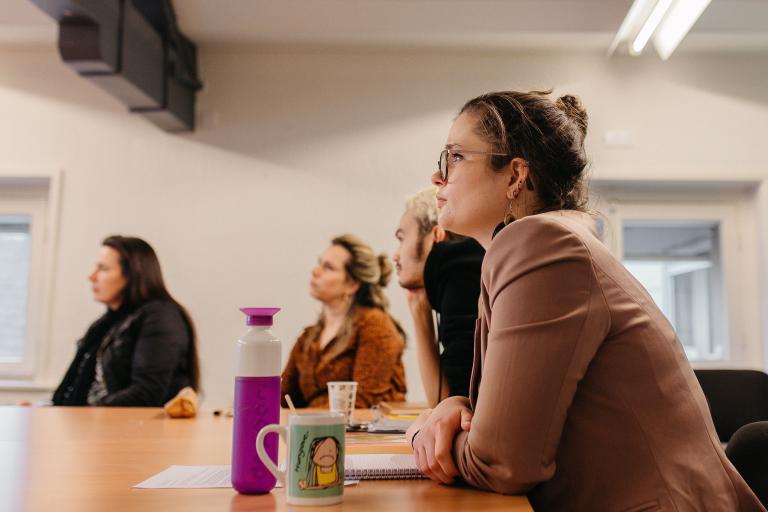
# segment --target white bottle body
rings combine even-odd
[[[274,336],[269,326],[251,326],[245,334],[238,339],[236,346],[236,362],[235,375],[243,377],[259,377],[280,376],[282,371],[281,362],[281,343],[278,338]]]

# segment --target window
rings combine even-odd
[[[16,382],[40,383],[40,373],[50,296],[54,242],[54,216],[59,179],[57,173],[43,176],[10,176],[0,171],[0,380],[3,386],[9,386]]]
[[[645,287],[656,303],[673,325],[689,358],[693,360],[722,360],[724,356],[726,314],[722,286],[722,268],[720,260],[719,223],[703,221],[650,221],[625,220],[623,226],[623,264]]]
[[[597,229],[612,252],[643,285],[673,326],[688,357],[698,367],[757,367],[762,361],[759,282],[755,279],[759,269],[755,189],[745,185],[703,184],[624,185],[613,182],[610,189],[597,187],[592,191],[593,207],[603,214]]]
[[[27,215],[0,215],[0,290],[4,290],[0,294],[0,363],[18,363],[24,360],[25,348],[31,255],[31,238],[30,233],[31,217]]]

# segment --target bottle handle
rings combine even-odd
[[[267,434],[272,433],[276,433],[282,437],[287,446],[289,446],[287,439],[288,433],[286,427],[272,424],[274,425],[267,425],[260,430],[255,441],[257,454],[264,465],[277,479],[285,488],[286,483],[285,481],[286,471],[280,471],[266,452],[264,445],[264,440]]]

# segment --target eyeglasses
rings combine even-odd
[[[445,149],[441,151],[438,163],[438,167],[440,178],[443,183],[447,182],[449,167],[449,156],[455,155],[460,156],[463,154],[476,154],[492,156],[510,156],[505,153],[465,150],[463,149],[456,151]],[[530,176],[526,176],[526,187],[530,190],[534,189]]]
[[[454,151],[447,149],[441,151],[438,163],[438,167],[440,175],[441,181],[446,182],[448,178],[448,160],[449,156],[460,156],[463,154],[477,154],[493,156],[508,156],[504,153],[467,150]]]

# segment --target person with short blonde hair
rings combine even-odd
[[[437,189],[434,187],[429,187],[407,198],[405,206],[405,210],[413,216],[417,223],[420,235],[425,236],[431,232],[438,224],[438,212],[436,200]]]
[[[434,406],[445,397],[455,395],[467,395],[472,366],[474,325],[477,314],[477,299],[479,295],[480,271],[484,250],[476,241],[447,232],[437,224],[436,188],[432,187],[419,192],[408,198],[395,235],[400,243],[393,256],[400,284],[405,292],[414,327],[419,369],[428,404]],[[438,319],[436,330],[433,315]]]

